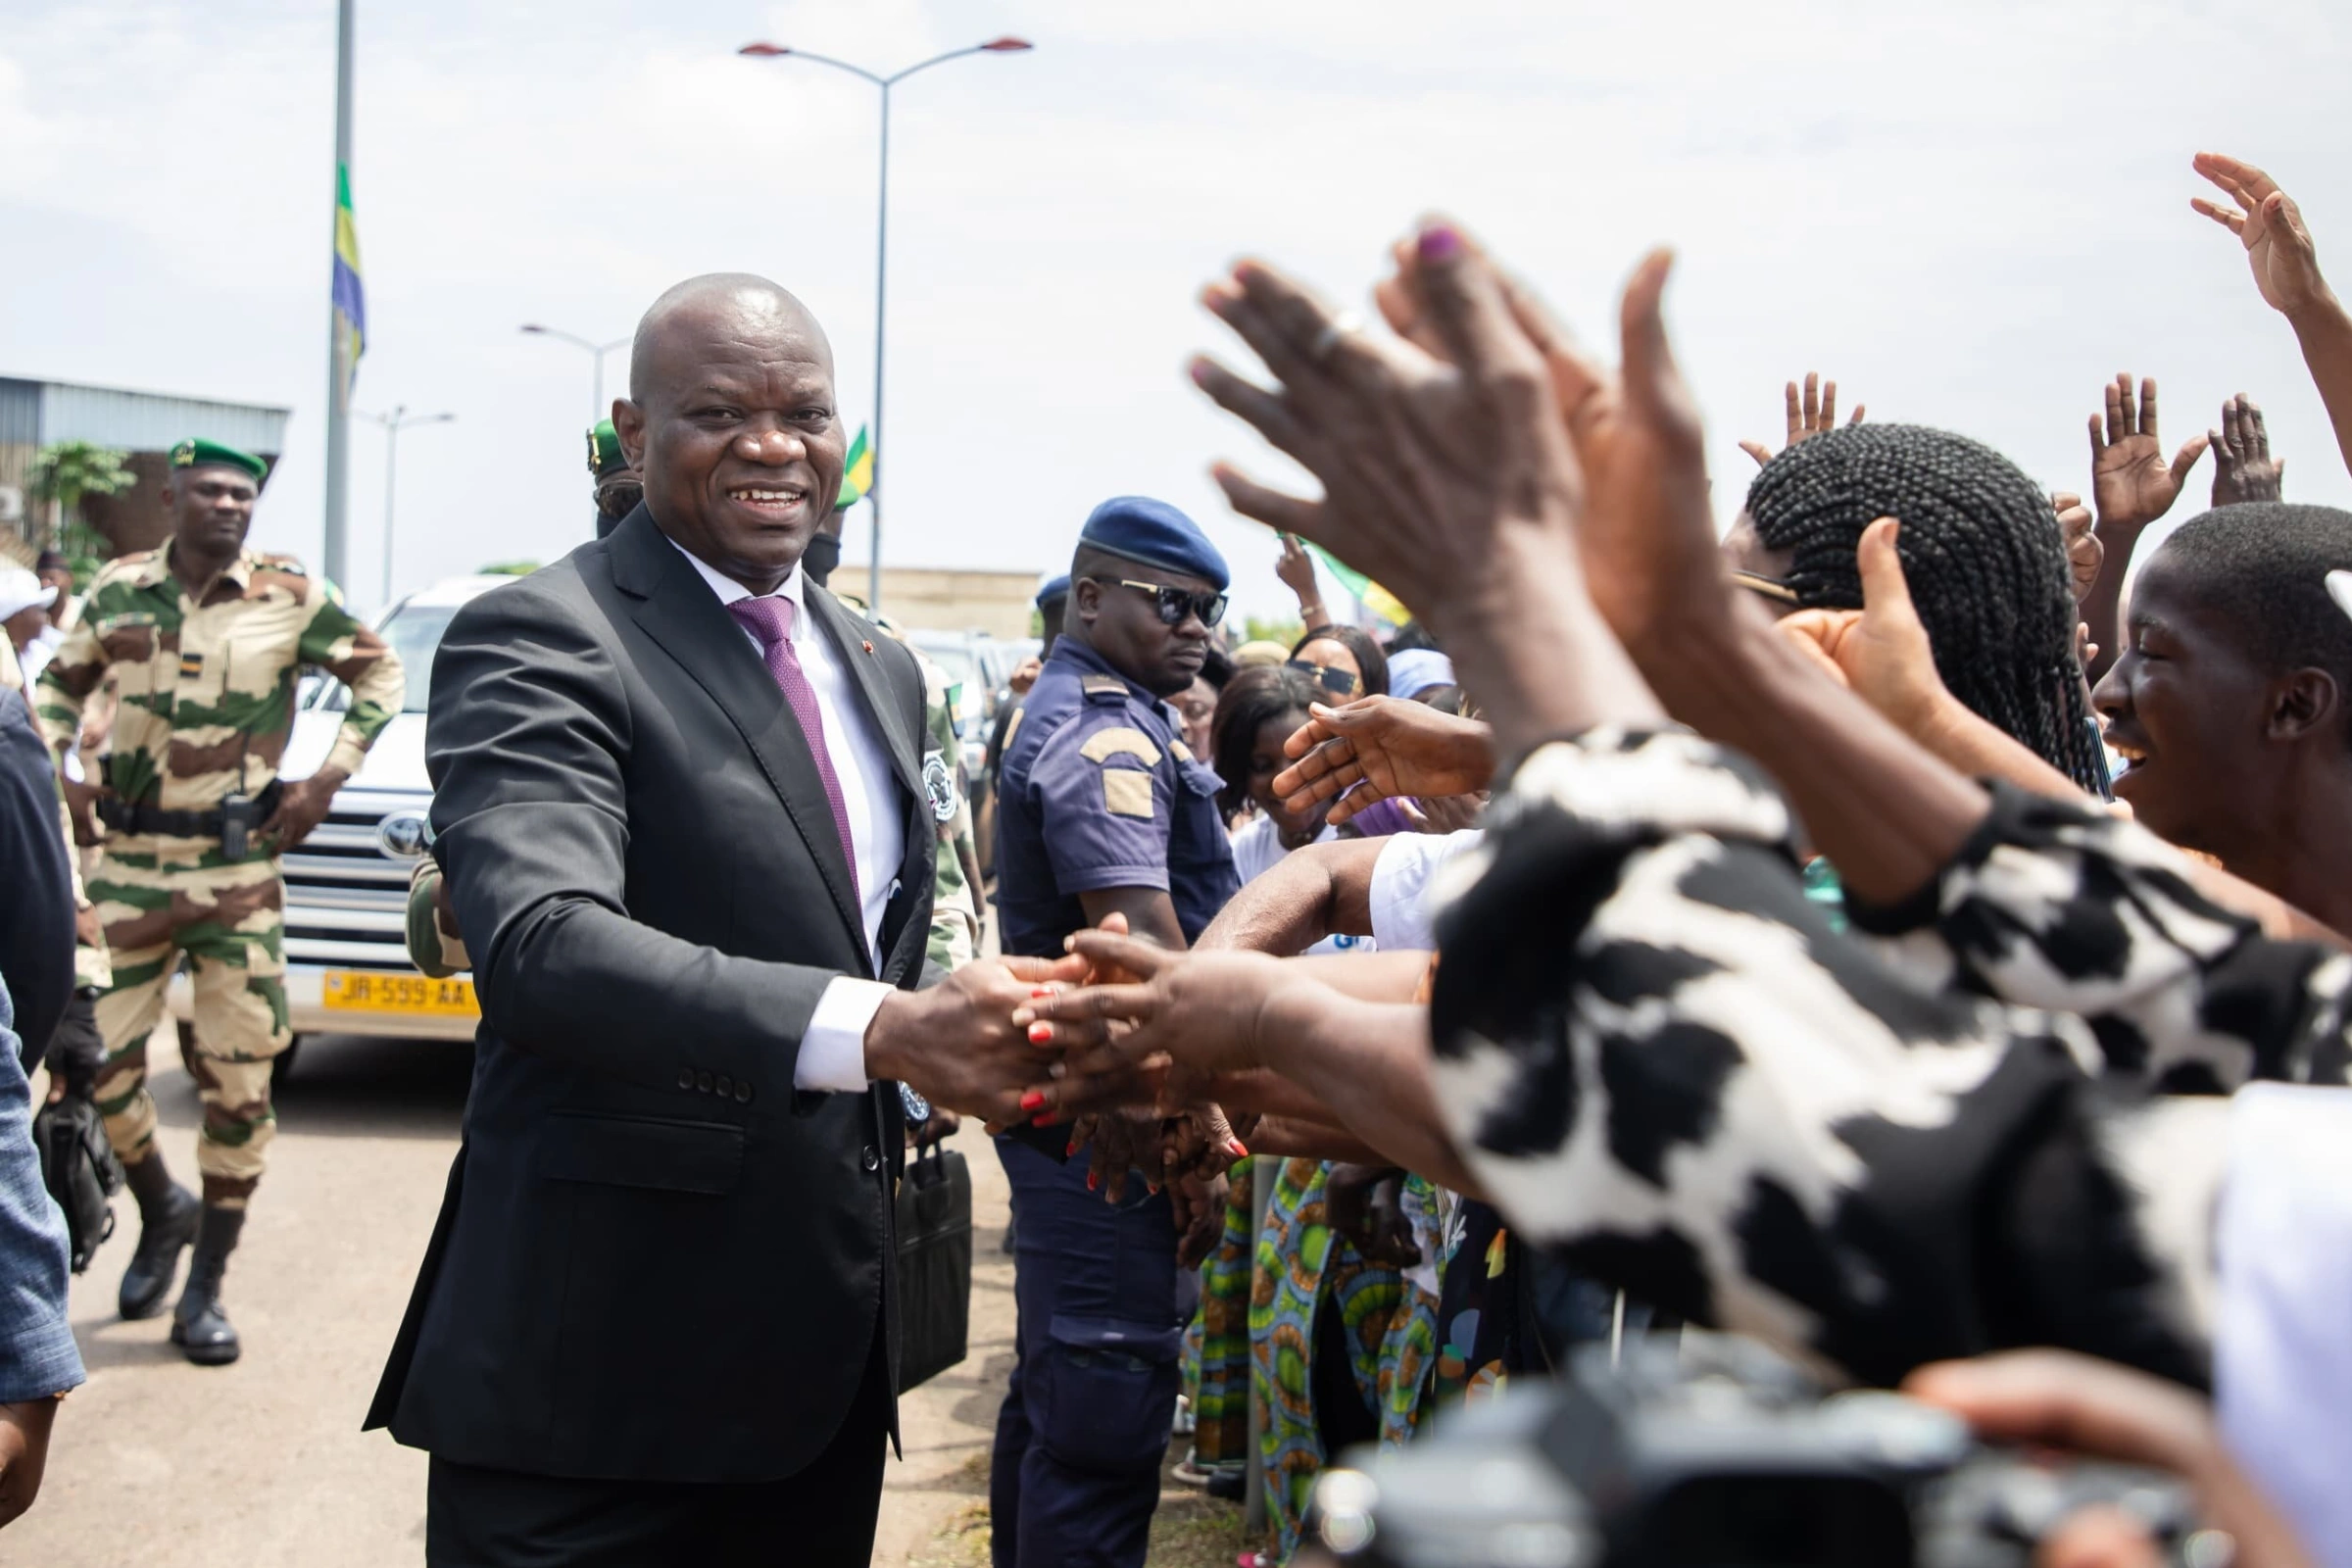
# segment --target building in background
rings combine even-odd
[[[27,493],[36,457],[44,446],[79,440],[124,453],[137,483],[120,494],[84,498],[82,516],[121,554],[159,546],[168,529],[159,495],[168,475],[166,454],[184,437],[204,438],[252,452],[273,466],[283,450],[287,409],[0,375],[0,527],[29,543],[59,525],[52,505],[31,501]]]
[[[1001,640],[1029,638],[1034,618],[1034,598],[1042,575],[1034,570],[904,567],[885,566],[882,573],[883,606],[889,619],[900,627],[951,631],[981,631]],[[864,568],[837,573],[834,591],[845,599],[863,605]]]

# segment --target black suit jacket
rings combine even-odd
[[[484,1010],[462,1148],[415,1293],[367,1423],[455,1462],[577,1478],[743,1483],[790,1476],[825,1447],[857,1391],[877,1335],[894,1336],[890,1185],[904,1121],[891,1086],[832,1096],[795,1092],[799,1041],[833,977],[873,975],[845,858],[808,744],[750,641],[641,505],[608,539],[470,603],[454,617],[434,662],[427,744],[437,843]],[[923,971],[935,850],[918,770],[924,689],[914,659],[809,584],[806,614],[839,652],[891,753],[890,788],[906,818],[905,858],[881,936],[883,980],[912,988]]]

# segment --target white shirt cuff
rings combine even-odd
[[[795,1074],[795,1089],[807,1092],[862,1092],[870,1080],[865,1066],[864,1036],[875,1011],[896,988],[886,984],[839,975],[824,990],[802,1039]]]

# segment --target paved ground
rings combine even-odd
[[[455,1148],[470,1060],[469,1046],[327,1038],[310,1040],[280,1098],[281,1127],[224,1294],[247,1349],[233,1368],[192,1368],[167,1344],[168,1317],[123,1324],[112,1303],[137,1222],[126,1194],[116,1201],[122,1228],[75,1284],[72,1316],[91,1377],[61,1413],[41,1500],[0,1543],[0,1559],[54,1568],[369,1568],[421,1561],[425,1459],[359,1427],[420,1258]],[[976,1258],[970,1358],[903,1401],[906,1461],[890,1466],[874,1562],[888,1565],[986,1561],[985,1455],[1010,1354],[1013,1315],[1010,1262],[997,1250],[1006,1211],[1003,1172],[974,1128],[958,1136],[975,1178]],[[1153,1562],[1230,1562],[1238,1535],[1230,1510],[1171,1494]],[[192,1183],[196,1096],[172,1049],[150,1051],[166,1151],[176,1172]]]

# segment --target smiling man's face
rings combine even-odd
[[[756,278],[712,277],[682,285],[662,298],[640,328],[632,370],[632,398],[616,405],[615,424],[623,449],[643,477],[645,502],[657,522],[676,543],[756,593],[771,592],[788,576],[826,515],[840,487],[847,447],[836,412],[829,346],[817,324],[789,293]]]

